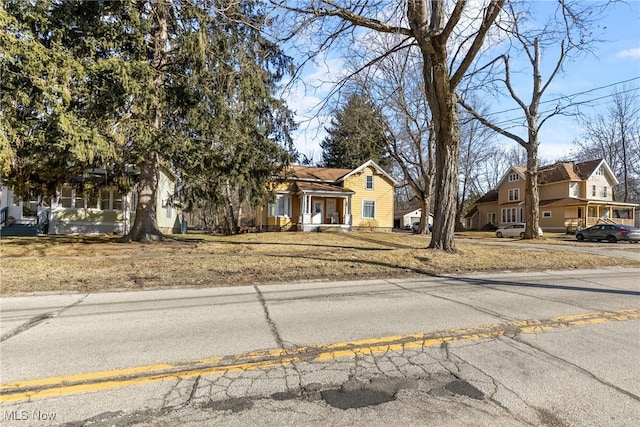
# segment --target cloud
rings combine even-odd
[[[616,57],[626,59],[626,58],[630,58],[635,59],[640,58],[640,47],[638,48],[634,48],[628,49],[621,51],[616,54]]]

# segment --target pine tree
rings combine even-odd
[[[383,168],[388,170],[391,165],[391,159],[387,152],[389,134],[385,125],[386,118],[364,94],[354,94],[348,98],[346,105],[335,112],[335,116],[331,121],[331,126],[325,129],[329,134],[321,143],[323,158],[323,166],[329,167],[353,169],[372,159]]]
[[[46,0],[35,2],[10,0],[2,7],[0,38],[5,55],[0,56],[2,71],[1,141],[3,154],[0,165],[11,186],[23,192],[54,188],[89,167],[102,167],[111,179],[125,189],[135,183],[139,194],[135,222],[127,239],[145,241],[163,238],[156,223],[155,200],[158,171],[162,165],[172,168],[184,181],[182,194],[189,203],[197,197],[209,197],[224,204],[228,188],[218,183],[227,183],[248,198],[257,199],[264,195],[262,183],[293,153],[288,132],[292,126],[291,113],[281,101],[273,97],[276,84],[289,69],[291,61],[277,46],[262,35],[261,29],[269,25],[260,3],[251,0],[149,1]],[[135,176],[125,174],[133,168]]]

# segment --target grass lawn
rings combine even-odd
[[[261,233],[226,236],[195,235],[177,236],[175,241],[154,244],[118,243],[116,237],[54,236],[23,238],[3,238],[0,242],[0,296],[39,292],[85,292],[182,287],[206,287],[282,283],[296,281],[346,280],[464,273],[482,271],[526,271],[553,269],[594,268],[602,266],[639,266],[639,262],[565,251],[559,245],[557,250],[519,247],[519,239],[497,239],[489,233],[460,234],[474,241],[457,241],[459,253],[449,254],[427,250],[431,237],[400,233],[351,232],[347,233],[286,233]],[[516,244],[508,246],[488,245],[489,241],[506,240]],[[571,244],[554,237],[546,237],[545,243]]]

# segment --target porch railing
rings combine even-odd
[[[590,217],[585,218],[565,218],[565,228],[569,231],[575,231],[579,229],[585,228],[600,223],[611,223],[634,226],[634,219],[618,218],[612,218]]]

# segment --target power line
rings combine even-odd
[[[540,102],[541,105],[568,99],[589,93],[608,88],[618,85],[628,83],[636,80],[640,80],[640,77],[635,77],[629,79],[594,88],[585,91],[574,93],[575,94],[566,95],[549,100]],[[514,111],[518,111],[522,110],[518,107],[514,107],[506,110],[488,113],[493,115],[498,114],[502,114]],[[616,95],[614,94],[610,94],[608,95],[577,103],[574,105],[580,105],[597,100],[603,99],[609,97]],[[637,90],[637,88],[631,88],[633,89],[622,92],[622,93],[626,93],[632,90]]]
[[[588,105],[592,103],[618,95],[628,93],[639,91],[639,88],[632,88],[623,91],[597,97],[582,101],[572,103],[569,105],[576,107],[582,105]],[[539,104],[544,104],[556,101],[563,98],[567,98],[581,94],[589,93],[594,91],[613,86],[617,84],[625,83],[631,81],[640,79],[639,77],[617,83],[593,89],[553,100],[542,102]],[[523,121],[524,117],[516,117],[518,118],[506,119],[499,122],[494,122],[497,126],[514,123]],[[491,112],[490,115],[496,115],[514,111],[521,111],[521,108],[517,107],[497,112]],[[544,110],[538,114],[542,115],[556,111],[557,111],[557,108]]]

